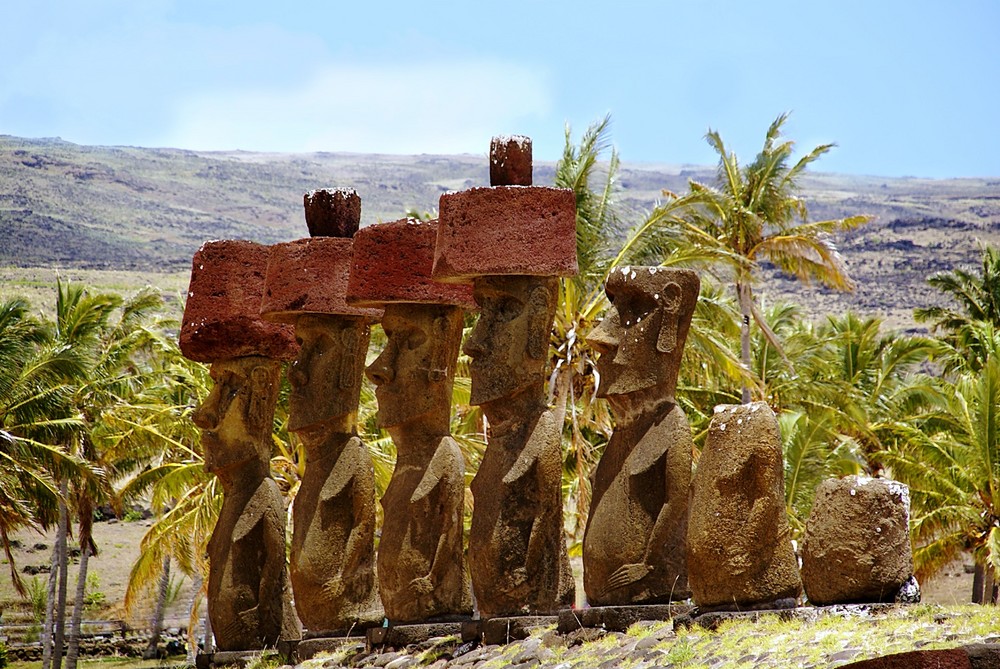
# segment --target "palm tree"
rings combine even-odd
[[[834,220],[808,221],[806,204],[798,195],[800,178],[808,166],[832,148],[832,144],[819,145],[792,165],[794,142],[782,139],[781,130],[789,115],[783,113],[768,128],[762,150],[750,164],[741,167],[735,154],[728,150],[718,132],[710,129],[705,138],[720,157],[715,186],[690,182],[690,196],[701,205],[686,210],[685,223],[678,228],[691,245],[715,249],[719,257],[726,257],[727,274],[734,285],[741,316],[741,360],[748,369],[751,364],[750,324],[752,319],[777,349],[777,340],[755,304],[753,286],[761,261],[767,261],[805,282],[814,279],[832,288],[850,290],[853,286],[841,257],[830,239],[831,233],[856,227],[868,221],[867,215]],[[750,386],[743,384],[742,402],[750,402]]]
[[[950,358],[948,369],[967,366],[975,370],[981,367],[990,345],[982,337],[990,334],[977,324],[988,323],[995,328],[1000,328],[1000,249],[987,244],[982,247],[982,268],[979,274],[960,269],[937,273],[928,278],[928,283],[950,297],[955,304],[951,306],[933,306],[914,310],[914,317],[919,322],[930,322],[932,331],[939,332],[954,349],[967,355]]]

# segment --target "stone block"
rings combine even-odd
[[[345,301],[353,252],[353,243],[351,239],[331,237],[313,237],[275,245],[271,247],[266,269],[266,276],[260,310],[261,316],[268,321],[292,323],[302,314],[321,314],[360,317],[375,321],[381,318],[381,310],[354,306]]]
[[[848,664],[839,665],[844,669],[971,669],[972,665],[966,651],[960,648],[953,649],[913,651],[874,658]]]
[[[181,351],[189,359],[201,362],[209,362],[247,356],[261,356],[288,361],[296,356],[297,350],[293,327],[266,322],[259,314],[269,251],[269,247],[249,241],[235,240],[206,242],[194,255],[191,276],[179,340]]]
[[[308,192],[303,197],[306,222],[311,237],[328,237],[351,238],[359,229],[361,213],[361,199],[353,188],[341,188],[339,189],[320,189]]]
[[[654,604],[652,605],[602,606],[579,609],[565,609],[560,611],[558,617],[558,633],[566,634],[582,628],[597,628],[617,632],[624,632],[634,624],[640,621],[666,621],[682,615],[690,614],[695,607],[688,604]]]
[[[415,303],[453,305],[468,309],[475,308],[471,285],[455,283],[450,284],[434,281],[431,276],[439,221],[421,221],[414,219],[401,219],[396,221],[371,225],[358,231],[354,238],[353,258],[347,292],[347,302],[356,305],[380,305],[390,303]]]
[[[450,282],[467,282],[478,276],[504,275],[571,276],[577,274],[575,197],[572,190],[543,187],[498,186],[487,188],[477,188],[442,195],[439,204],[440,215],[433,272],[434,280]]]
[[[541,628],[558,624],[558,616],[511,616],[509,617],[497,617],[484,620],[481,625],[481,632],[483,636],[483,643],[489,645],[504,644],[524,639],[531,635],[532,631]]]
[[[807,521],[802,548],[802,580],[809,602],[818,605],[842,603],[891,602],[913,573],[913,560],[908,528],[909,510],[909,492],[906,486],[896,481],[859,476],[849,476],[844,478],[826,480],[818,486],[810,515]]]

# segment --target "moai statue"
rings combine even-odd
[[[623,267],[609,275],[605,290],[612,304],[600,325],[590,335],[586,341],[600,354],[597,363],[600,379],[597,396],[607,398],[617,419],[614,432],[594,473],[591,505],[583,546],[584,585],[589,603],[596,605],[650,604],[689,598],[685,552],[693,444],[690,425],[674,398],[681,358],[701,283],[695,272],[653,267]]]
[[[778,422],[770,407],[764,401],[740,405],[721,405],[716,408],[692,483],[687,551],[689,582],[695,603],[702,609],[744,609],[785,608],[794,606],[802,588],[785,509],[783,454]]]
[[[875,479],[863,476],[849,476],[844,478],[826,480],[818,486],[810,515],[807,521],[802,548],[802,580],[809,602],[815,605],[850,603],[893,602],[904,586],[912,587],[913,567],[912,549],[909,533],[909,491],[906,485],[889,479]]]
[[[384,521],[380,538],[377,567],[381,597],[388,620],[402,623],[471,616],[472,606],[463,546],[463,514],[465,495],[465,467],[462,453],[450,433],[451,402],[455,370],[463,331],[463,310],[474,307],[471,286],[435,282],[430,278],[438,223],[407,219],[369,226],[357,233],[347,299],[354,304],[385,307],[382,326],[388,339],[385,348],[365,372],[376,386],[379,425],[389,431],[397,451],[396,467],[382,499]]]
[[[530,139],[517,137],[492,142],[493,178],[521,186],[496,186],[442,195],[433,274],[435,280],[473,282],[474,297],[482,313],[464,348],[472,360],[471,404],[480,406],[489,421],[488,445],[471,487],[475,502],[469,540],[469,562],[474,593],[481,617],[552,613],[573,602],[574,588],[563,537],[561,483],[561,427],[546,406],[545,387],[549,340],[558,296],[558,277],[576,273],[575,200],[571,190],[530,187]],[[504,155],[520,157],[518,161],[502,161]],[[528,173],[513,174],[517,165]]]
[[[302,348],[287,374],[291,386],[289,428],[301,439],[306,451],[306,467],[292,508],[293,528],[290,556],[290,573],[296,609],[311,638],[355,631],[381,624],[384,617],[378,596],[374,554],[375,506],[374,467],[370,453],[357,434],[357,413],[371,323],[381,317],[381,310],[358,308],[345,301],[353,244],[350,235],[359,228],[361,200],[353,190],[320,190],[305,195],[306,221],[313,234],[340,234],[344,237],[318,236],[273,246],[267,267],[266,287],[260,313],[270,321],[291,323]]]
[[[188,359],[210,363],[214,387],[192,418],[201,431],[206,469],[217,476],[225,493],[222,506],[209,546],[208,611],[219,651],[262,649],[299,636],[286,582],[285,547],[285,504],[279,489],[269,474],[274,412],[278,396],[281,362],[295,356],[296,346],[291,328],[264,323],[258,315],[268,248],[250,241],[208,241],[195,255],[180,339],[181,350]]]

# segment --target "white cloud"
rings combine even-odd
[[[343,65],[326,67],[297,87],[243,88],[202,92],[175,102],[171,129],[159,144],[201,150],[239,149],[269,151],[348,151],[404,154],[482,152],[492,134],[517,131],[519,123],[538,120],[549,114],[552,103],[545,76],[540,70],[497,61],[476,61],[460,63],[419,62],[403,65]]]

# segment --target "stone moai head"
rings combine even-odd
[[[295,355],[297,348],[291,327],[261,321],[257,311],[263,290],[263,278],[269,247],[246,241],[225,240],[205,243],[194,256],[191,278],[180,337],[181,352],[190,359],[212,364],[211,375],[215,384],[211,392],[194,414],[193,419],[202,432],[206,469],[220,476],[234,467],[256,460],[265,467],[270,457],[270,438],[281,364]]]
[[[293,431],[320,428],[336,419],[357,414],[361,382],[370,335],[369,325],[381,317],[381,309],[362,308],[347,304],[346,295],[353,250],[352,236],[358,229],[360,221],[360,199],[352,189],[314,190],[304,196],[307,226],[315,236],[273,246],[268,259],[264,294],[260,309],[262,317],[268,321],[294,324],[295,336],[301,348],[298,355],[289,367],[288,377],[291,387],[289,429]]]
[[[622,267],[612,272],[606,283],[606,292],[611,304],[601,324],[592,331],[586,340],[600,355],[596,365],[601,379],[597,396],[614,398],[656,387],[661,389],[657,394],[673,402],[681,358],[700,287],[700,280],[693,271],[650,267]]]
[[[474,308],[471,287],[463,284],[444,284],[432,280],[431,273],[438,221],[401,220],[369,226],[356,234],[354,253],[348,289],[348,300],[352,305],[385,306],[382,326],[387,338],[386,347],[365,372],[376,387],[379,426],[387,428],[401,425],[421,416],[434,415],[446,424],[450,417],[451,397],[456,363],[462,338],[463,310]]]
[[[504,398],[544,381],[549,338],[558,298],[558,276],[572,276],[577,273],[575,197],[572,190],[532,186],[531,139],[519,136],[494,139],[491,145],[491,188],[477,188],[442,195],[439,204],[440,217],[432,277],[439,282],[474,282],[474,297],[482,313],[464,349],[473,359],[471,404],[482,405]]]

